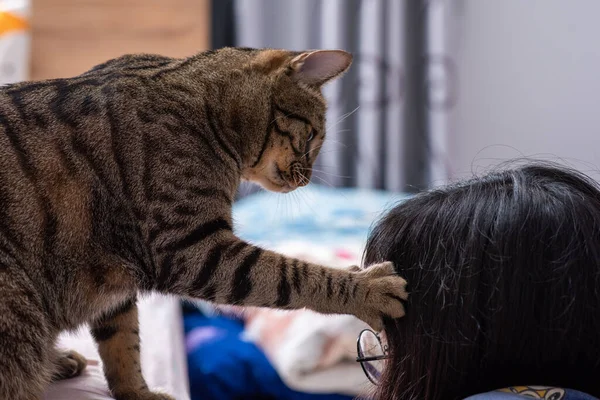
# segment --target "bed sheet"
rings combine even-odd
[[[311,185],[283,195],[269,192],[262,192],[243,198],[235,204],[233,211],[236,233],[244,239],[263,246],[270,247],[286,242],[303,241],[330,247],[342,244],[361,249],[365,242],[370,228],[385,212],[409,196],[405,194],[365,189],[333,188],[316,185]]]
[[[155,294],[141,297],[139,308],[142,371],[150,388],[173,395],[178,400],[190,400],[181,307],[178,299]],[[87,329],[82,329],[75,334],[64,333],[59,339],[58,346],[62,348],[77,350],[89,360],[89,364],[80,377],[62,381],[52,384],[45,395],[44,400],[108,400],[113,399],[110,394],[102,370],[102,365],[94,342]]]

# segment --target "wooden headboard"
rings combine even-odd
[[[31,79],[40,79],[72,76],[83,72],[96,64],[127,53],[153,53],[177,57],[187,56],[209,48],[210,18],[210,0],[32,0],[32,46]]]

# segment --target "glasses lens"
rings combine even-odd
[[[372,359],[385,355],[380,341],[374,332],[366,330],[361,333],[359,340],[358,355],[361,359],[366,358],[371,360],[361,362],[362,367],[370,381],[375,384],[377,384],[379,380],[384,367],[384,360],[380,360]]]

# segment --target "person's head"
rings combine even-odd
[[[380,399],[458,399],[473,394],[515,385],[552,385],[580,390],[600,397],[600,191],[598,185],[584,175],[562,168],[536,164],[530,164],[421,194],[397,206],[381,220],[370,235],[365,254],[365,265],[387,260],[395,262],[398,274],[407,279],[410,295],[404,319],[386,321],[384,331],[390,352],[377,391]]]

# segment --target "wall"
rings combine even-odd
[[[574,166],[599,178],[600,154],[600,105],[598,100],[600,93],[600,1],[594,0],[450,0],[454,59],[456,63],[458,84],[457,103],[449,112],[449,148],[453,177],[469,175],[472,168],[479,173],[487,165],[515,157],[536,155],[553,160],[563,159]]]
[[[155,53],[178,57],[190,55],[209,48],[209,0],[32,0],[32,79],[73,76],[80,73],[99,63],[126,53]]]

